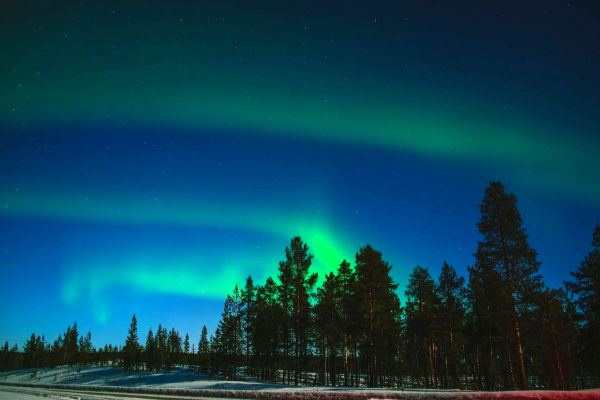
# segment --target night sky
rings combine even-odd
[[[206,2],[2,1],[0,15],[0,341],[21,344],[33,331],[53,341],[74,320],[82,331],[92,330],[94,345],[123,344],[132,314],[137,313],[141,338],[159,323],[174,327],[197,343],[203,323],[213,332],[226,294],[250,273],[258,284],[275,274],[291,237],[300,234],[314,254],[314,272],[333,271],[345,257],[353,263],[356,250],[368,243],[384,253],[402,295],[408,276],[416,264],[427,266],[436,278],[445,259],[465,276],[480,237],[476,227],[485,186],[498,179],[517,197],[532,247],[538,250],[546,285],[558,287],[589,251],[593,227],[600,219],[600,73],[600,8],[596,2],[477,2],[459,7],[441,2],[331,2]]]

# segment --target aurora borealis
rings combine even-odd
[[[478,205],[489,180],[501,180],[517,196],[532,247],[538,250],[546,283],[557,287],[588,251],[592,230],[600,217],[600,186],[598,182],[600,137],[599,10],[593,4],[553,2],[452,6],[431,2],[410,5],[391,2],[327,2],[246,4],[225,2],[24,2],[1,4],[0,157],[0,340],[21,343],[33,330],[53,340],[72,321],[94,334],[94,344],[118,343],[135,311],[142,333],[159,323],[188,333],[195,343],[203,324],[214,330],[225,294],[250,273],[258,283],[275,272],[291,236],[301,235],[315,256],[315,272],[331,271],[367,243],[382,251],[403,291],[408,273],[418,262],[437,276],[444,259],[464,274],[477,244]]]

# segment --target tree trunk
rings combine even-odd
[[[326,350],[325,339],[323,336],[322,342],[323,368],[321,376],[321,384],[326,385],[327,378],[326,376],[327,366],[326,368],[327,359]]]
[[[373,315],[374,311],[372,306],[373,298],[373,293],[371,289],[369,292],[369,346],[368,369],[368,382],[369,386],[375,386],[374,371],[374,350],[375,346],[374,341],[374,336]]]
[[[298,382],[299,362],[299,351],[298,334],[296,329],[295,336],[295,351],[294,380],[294,385],[298,386]]]
[[[348,386],[348,353],[347,336],[348,335],[344,334],[344,386]]]
[[[516,306],[514,298],[514,292],[512,278],[509,274],[509,284],[511,292],[510,292],[512,312],[513,312],[513,324],[516,342],[516,348],[518,357],[519,365],[519,371],[521,387],[522,390],[526,390],[528,386],[526,373],[525,370],[523,352],[519,325],[518,318],[516,310]]]
[[[558,374],[558,382],[561,386],[557,387],[564,391],[564,377],[562,364],[556,338],[556,332],[554,322],[551,322],[551,328],[553,340],[553,350],[554,350],[556,366]]]
[[[515,390],[517,389],[514,374],[512,363],[512,359],[510,353],[510,349],[508,345],[507,347],[507,355],[508,363],[509,373],[511,380],[512,385]]]
[[[519,364],[519,371],[521,387],[522,390],[526,390],[528,386],[524,363],[523,353],[518,318],[516,309],[514,285],[513,285],[511,269],[507,254],[506,243],[506,239],[505,239],[501,224],[499,223],[502,246],[504,266],[507,280],[509,288],[511,311],[513,315],[513,326],[516,343],[516,347]]]

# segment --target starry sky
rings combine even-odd
[[[382,252],[402,293],[411,269],[420,263],[437,276],[445,259],[464,275],[480,238],[476,226],[484,190],[490,180],[502,180],[508,192],[515,193],[532,246],[538,251],[546,284],[557,288],[589,251],[593,227],[600,219],[600,127],[600,23],[600,7],[594,2],[477,2],[469,3],[368,1],[364,2],[220,2],[20,1],[0,4],[0,340],[21,344],[32,331],[53,340],[74,320],[82,331],[92,330],[94,345],[123,344],[132,314],[137,313],[141,338],[159,323],[188,334],[196,344],[203,324],[215,329],[225,296],[250,273],[259,284],[275,272],[292,235],[301,235],[314,255],[313,270],[323,275],[368,243]]]

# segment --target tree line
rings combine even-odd
[[[444,262],[439,277],[433,278],[426,267],[416,266],[410,275],[402,305],[397,293],[398,285],[391,277],[392,266],[383,259],[382,253],[367,245],[359,249],[352,264],[345,260],[317,286],[317,274],[310,273],[312,257],[307,246],[299,236],[292,239],[278,268],[276,279],[269,277],[263,285],[256,285],[249,275],[242,290],[237,287],[226,297],[220,322],[210,338],[205,326],[197,347],[190,347],[188,334],[183,341],[178,332],[159,326],[155,334],[149,330],[144,347],[139,344],[135,314],[123,348],[109,346],[97,351],[91,347],[91,335],[78,337],[76,323],[50,347],[43,338],[32,335],[21,353],[6,344],[0,353],[0,368],[5,369],[86,363],[118,365],[125,370],[169,370],[174,365],[187,365],[199,371],[235,379],[241,374],[261,380],[289,384],[345,386],[451,388],[486,390],[551,388],[570,389],[597,386],[600,382],[600,344],[596,337],[600,330],[600,224],[594,230],[591,250],[562,288],[550,289],[543,283],[536,251],[529,245],[515,195],[506,193],[500,182],[490,182],[480,205],[481,217],[477,227],[481,235],[473,265],[467,267],[468,277],[459,276],[454,267]]]
[[[71,366],[83,366],[87,365],[106,366],[117,366],[126,371],[170,371],[174,365],[194,365],[196,353],[194,344],[190,349],[189,334],[183,340],[178,331],[173,328],[169,331],[159,324],[155,335],[151,328],[147,337],[145,347],[139,344],[137,329],[137,317],[133,315],[127,338],[124,346],[115,346],[108,344],[103,347],[96,348],[92,345],[91,332],[84,336],[79,334],[77,323],[67,327],[66,331],[57,338],[52,344],[46,340],[44,336],[32,334],[23,347],[21,352],[15,344],[10,349],[7,341],[0,350],[0,371],[7,371],[25,368],[40,369],[66,365]],[[203,351],[208,354],[208,347]]]

